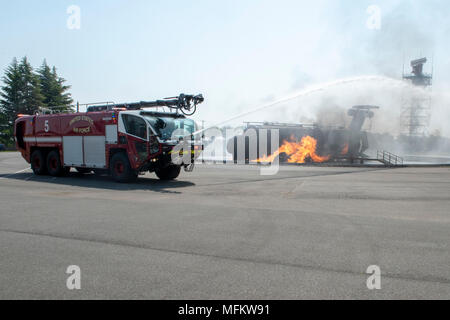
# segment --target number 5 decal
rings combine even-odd
[[[45,123],[44,128],[45,132],[49,132],[50,128],[49,125],[48,120],[45,120]]]

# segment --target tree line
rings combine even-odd
[[[25,56],[19,63],[15,57],[6,69],[2,78],[3,85],[0,88],[0,142],[10,147],[14,144],[13,135],[13,128],[14,122],[19,114],[34,114],[40,110],[47,109],[58,112],[74,111],[71,105],[73,102],[71,95],[68,91],[71,87],[65,84],[66,80],[58,75],[55,67],[50,67],[45,59],[40,67],[35,70],[31,65]]]

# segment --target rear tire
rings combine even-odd
[[[33,171],[35,175],[43,175],[47,174],[47,170],[46,163],[44,156],[44,155],[41,150],[35,150],[32,154],[30,159],[31,163],[31,168]]]
[[[170,166],[164,168],[160,168],[154,171],[160,180],[172,180],[176,179],[179,175],[181,170],[181,166],[172,165],[168,165]]]
[[[127,157],[124,153],[117,153],[112,156],[110,163],[110,169],[111,175],[115,181],[122,183],[131,182],[137,179],[137,175],[131,167],[129,161]]]
[[[61,163],[60,159],[59,152],[58,152],[54,150],[47,155],[47,162],[46,160],[47,165],[47,169],[48,173],[52,176],[59,176],[63,175],[64,171],[64,169]]]

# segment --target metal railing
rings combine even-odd
[[[403,165],[403,158],[386,151],[382,150],[378,150],[377,153],[377,159],[387,165],[392,166],[399,166]]]
[[[273,127],[280,128],[278,127],[295,128],[316,128],[317,126],[318,125],[313,123],[309,124],[302,124],[290,123],[270,122],[244,122],[244,123],[247,128],[252,127]]]
[[[93,103],[81,104],[77,103],[72,105],[48,106],[44,107],[39,107],[37,111],[37,114],[49,114],[68,113],[74,113],[79,112],[80,105],[81,106],[85,106],[87,110],[88,106],[103,105],[114,105],[114,102],[110,101],[108,102],[97,102]]]

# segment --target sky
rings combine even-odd
[[[0,0],[0,70],[4,70],[14,57],[28,57],[33,66],[38,67],[45,58],[49,64],[57,67],[59,74],[68,81],[74,100],[83,103],[102,101],[127,102],[157,99],[182,93],[203,94],[206,99],[195,116],[197,120],[205,120],[210,123],[219,121],[292,93],[310,85],[343,78],[372,75],[401,78],[404,63],[409,70],[409,60],[425,56],[429,57],[428,72],[434,65],[434,82],[436,90],[446,90],[450,85],[450,40],[450,3],[446,0],[411,1],[393,0],[327,0],[304,1],[298,0],[194,0],[186,1],[160,0],[70,0],[10,1]],[[66,11],[71,4],[80,7],[80,29],[69,29],[66,24],[71,15]],[[367,22],[372,16],[368,6],[376,6],[380,11],[380,28],[368,28]]]

